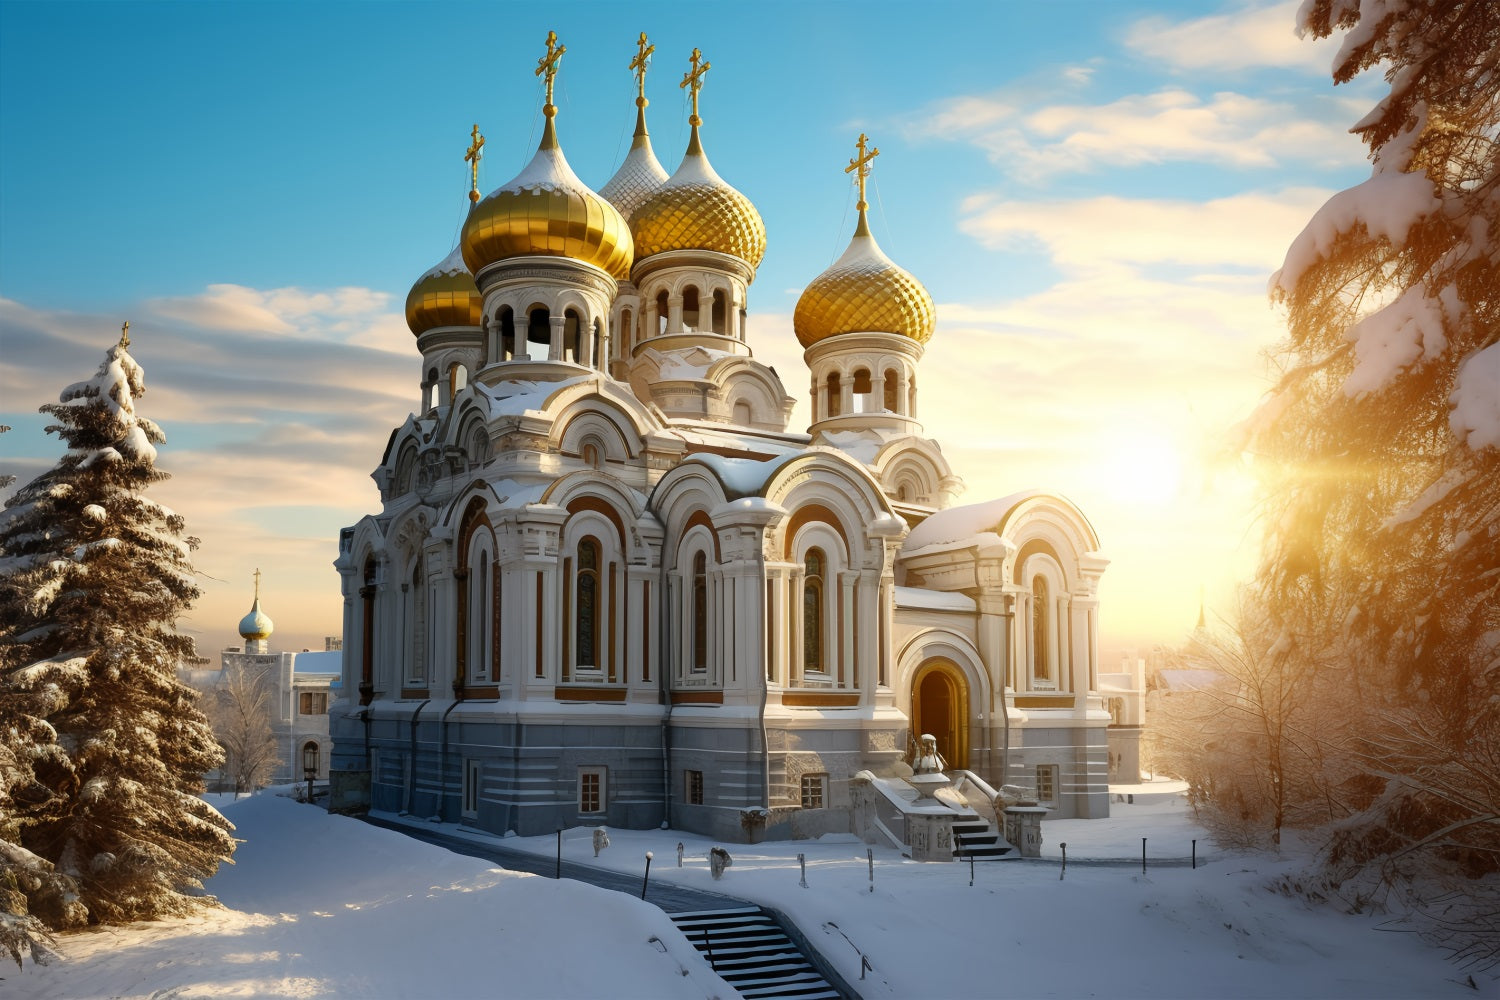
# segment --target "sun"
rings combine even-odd
[[[1158,431],[1140,430],[1112,436],[1107,443],[1108,450],[1101,463],[1101,471],[1105,478],[1102,485],[1111,495],[1123,503],[1155,506],[1167,503],[1178,497],[1183,483],[1185,460],[1175,440]]]

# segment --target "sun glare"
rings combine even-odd
[[[1184,459],[1175,443],[1159,432],[1139,431],[1113,437],[1101,464],[1107,490],[1122,502],[1147,505],[1158,505],[1174,499],[1178,494],[1183,481]]]

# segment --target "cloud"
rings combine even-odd
[[[359,342],[363,346],[402,353],[410,349],[410,335],[398,314],[392,312],[390,294],[356,286],[317,291],[291,287],[263,291],[236,284],[212,284],[200,295],[149,299],[143,305],[148,314],[164,322],[174,321],[204,331],[268,334],[341,343]]]
[[[1298,107],[1282,101],[1222,91],[1204,99],[1181,87],[1168,87],[1149,93],[1128,95],[1105,104],[1057,103],[1027,110],[1029,95],[1004,92],[947,98],[906,119],[900,128],[915,139],[939,137],[972,143],[1014,178],[1035,185],[1058,175],[1170,162],[1215,164],[1240,169],[1267,169],[1293,161],[1322,166],[1343,165],[1363,157],[1363,146],[1347,132],[1350,119],[1347,101],[1327,98]]]
[[[1302,68],[1327,74],[1337,44],[1331,41],[1299,38],[1296,17],[1301,0],[1289,0],[1267,6],[1246,6],[1230,12],[1176,22],[1160,16],[1148,17],[1132,25],[1123,40],[1131,50],[1179,70],[1239,70],[1261,67]]]
[[[1331,193],[1323,189],[1293,188],[1274,193],[1250,192],[1205,202],[1101,196],[1087,199],[1040,201],[1002,200],[992,192],[973,195],[963,201],[960,229],[994,251],[1039,246],[1058,267],[1074,270],[1096,270],[1158,264],[1184,265],[1199,273],[1218,268],[1246,268],[1254,271],[1261,292],[1265,276],[1279,266],[1293,237]]]

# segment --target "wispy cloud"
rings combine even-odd
[[[1296,15],[1301,0],[1289,0],[1269,5],[1249,5],[1227,12],[1177,22],[1161,16],[1145,18],[1131,26],[1124,39],[1129,48],[1175,69],[1227,71],[1264,67],[1299,68],[1326,73],[1337,45],[1331,41],[1299,38],[1296,28]]]
[[[974,144],[1011,177],[1032,185],[1059,175],[1170,162],[1199,163],[1245,169],[1271,168],[1295,161],[1320,166],[1349,163],[1363,155],[1359,141],[1347,134],[1348,104],[1330,99],[1299,108],[1277,100],[1224,91],[1205,98],[1176,86],[1127,96],[1100,105],[1077,102],[1028,105],[1023,94],[964,95],[940,101],[905,120],[902,130],[915,139],[945,138]]]

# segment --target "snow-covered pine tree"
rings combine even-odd
[[[1284,375],[1256,421],[1250,445],[1273,474],[1271,540],[1259,576],[1292,646],[1311,658],[1334,649],[1348,666],[1345,688],[1358,737],[1341,748],[1351,771],[1341,787],[1350,817],[1335,830],[1329,857],[1337,879],[1379,872],[1381,885],[1421,885],[1450,876],[1464,899],[1489,891],[1489,925],[1460,917],[1472,934],[1453,944],[1469,959],[1500,961],[1500,724],[1500,207],[1500,6],[1489,0],[1304,0],[1298,27],[1316,37],[1343,35],[1332,73],[1337,83],[1383,66],[1390,90],[1353,129],[1370,146],[1371,178],[1332,197],[1293,243],[1271,293],[1288,307],[1289,338],[1279,353]]]
[[[167,477],[155,467],[156,446],[165,440],[160,428],[134,410],[145,389],[142,371],[129,354],[128,326],[93,378],[64,389],[58,403],[42,406],[69,450],[57,465],[17,491],[0,514],[0,731],[16,764],[5,772],[2,837],[56,868],[12,874],[32,913],[53,928],[139,919],[184,912],[201,896],[202,881],[233,853],[232,825],[199,797],[202,776],[223,759],[193,691],[176,678],[177,661],[192,652],[192,640],[175,632],[175,622],[198,594],[183,517],[143,495],[148,486]],[[58,875],[70,880],[76,894],[58,893]],[[24,852],[6,853],[15,869]]]

